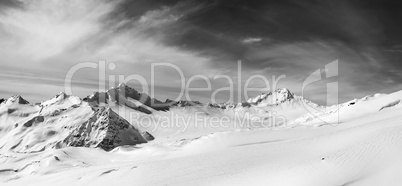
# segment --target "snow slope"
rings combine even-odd
[[[366,117],[367,115],[379,112],[383,112],[387,110],[391,110],[401,108],[402,91],[399,91],[388,95],[384,94],[376,94],[371,96],[367,96],[361,99],[355,99],[348,102],[326,108],[322,110],[317,112],[309,113],[298,118],[296,122],[297,124],[312,125],[320,125],[324,121],[328,124],[336,124],[357,118],[362,117]]]
[[[211,133],[249,129],[261,129],[265,128],[278,129],[293,127],[295,124],[295,120],[310,112],[305,108],[308,106],[315,109],[314,111],[322,111],[324,108],[301,97],[293,94],[287,89],[278,89],[270,93],[260,95],[243,103],[214,103],[204,104],[197,102],[180,101],[170,105],[169,110],[163,111],[154,111],[150,114],[145,114],[126,109],[119,107],[113,107],[116,112],[129,121],[136,127],[141,130],[149,132],[156,137],[156,141],[177,140],[207,135]],[[172,104],[172,101],[167,102]]]
[[[38,105],[23,104],[18,101],[6,101],[0,105],[1,113],[1,124],[0,179],[1,185],[174,185],[235,185],[318,186],[329,185],[340,186],[401,185],[402,181],[400,174],[402,170],[402,91],[389,94],[377,94],[330,107],[322,107],[290,93],[283,88],[275,92],[249,100],[247,104],[223,104],[219,105],[203,104],[190,105],[182,104],[171,105],[169,111],[153,109],[151,113],[146,113],[121,104],[116,104],[108,109],[109,103],[104,105],[92,105],[84,101],[78,103],[74,97],[71,105],[57,99],[65,100],[70,96],[62,95],[63,99],[58,97]],[[48,123],[52,110],[61,110],[68,118],[73,116],[77,119],[69,121],[85,121],[107,110],[111,118],[121,118],[133,125],[134,133],[126,136],[136,136],[141,132],[147,138],[148,143],[133,145],[122,143],[110,151],[105,151],[100,148],[90,148],[65,146],[58,148],[46,148],[40,151],[31,152],[41,148],[28,148],[31,153],[10,150],[12,145],[18,138],[25,139],[25,136],[9,135],[17,130],[13,128],[15,122],[23,123],[42,114],[45,119],[34,119],[31,126],[42,125],[37,129],[62,125],[58,122]],[[246,113],[260,117],[272,117],[274,111],[284,115],[287,124],[273,127],[265,126],[240,126],[232,124],[227,127],[221,126],[212,126],[214,118],[233,117],[237,113]],[[165,126],[164,120],[154,120],[156,127],[145,123],[153,121],[144,119],[137,123],[141,118],[156,119],[165,117],[169,119],[177,115],[190,120],[195,113],[210,119],[203,121],[193,121],[171,120],[177,125]],[[5,140],[3,135],[15,137]],[[33,139],[23,140],[26,145]],[[25,135],[38,132],[33,130]],[[90,140],[99,138],[89,136]],[[75,111],[70,114],[68,108]],[[137,100],[130,97],[129,101]],[[184,129],[186,123],[191,123]],[[95,109],[103,110],[98,113]],[[206,121],[207,125],[200,125]]]

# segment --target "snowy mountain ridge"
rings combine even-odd
[[[147,142],[146,138],[154,140],[153,134],[148,129],[135,126],[127,120],[128,116],[123,113],[117,113],[111,108],[124,107],[144,115],[142,117],[153,118],[164,115],[164,112],[186,115],[194,113],[201,108],[208,115],[233,117],[237,113],[248,113],[266,118],[272,117],[273,112],[280,116],[286,117],[289,126],[308,125],[315,125],[323,122],[318,118],[332,118],[341,116],[345,119],[352,117],[345,114],[349,107],[355,107],[361,104],[387,96],[383,94],[377,94],[330,107],[323,107],[294,94],[287,89],[283,88],[259,95],[242,103],[214,103],[205,104],[194,101],[176,101],[168,100],[162,102],[138,91],[124,84],[120,84],[117,88],[112,88],[105,92],[96,92],[82,99],[78,97],[61,92],[52,98],[39,104],[31,104],[20,96],[16,95],[4,100],[0,105],[0,149],[22,152],[30,152],[41,151],[48,148],[60,148],[68,146],[99,147],[105,150],[109,150],[122,145],[133,145]],[[374,110],[379,111],[401,104],[399,99],[385,103]],[[317,110],[312,113],[306,110],[306,106]]]
[[[256,105],[267,105],[265,106],[272,105],[276,105],[282,103],[286,101],[294,98],[294,94],[289,91],[291,90],[284,88],[280,88],[271,92],[265,93],[262,94],[253,98],[249,98],[247,101],[248,103]]]

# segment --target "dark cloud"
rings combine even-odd
[[[113,15],[118,18],[122,15],[131,20],[137,20],[148,12],[158,10],[164,7],[172,8],[171,14],[183,16],[176,22],[161,28],[155,28],[147,30],[148,37],[155,37],[156,34],[163,35],[163,42],[168,45],[176,46],[186,50],[198,51],[207,56],[214,56],[218,62],[235,62],[239,59],[245,60],[259,68],[258,61],[253,61],[246,57],[255,50],[260,50],[273,45],[286,43],[320,41],[334,42],[341,42],[358,53],[368,47],[380,49],[392,47],[402,41],[400,34],[401,29],[397,24],[400,14],[394,1],[330,1],[326,0],[320,1],[296,1],[290,0],[274,1],[252,0],[248,1],[228,0],[182,1],[128,1],[122,4]],[[241,41],[249,37],[261,38],[262,42],[257,45],[249,46]],[[195,11],[187,11],[191,8]]]
[[[22,2],[21,2],[17,0],[3,0],[1,1],[0,2],[0,9],[5,8],[21,8],[22,6]]]
[[[190,50],[203,51],[205,55],[214,56],[217,63],[228,63],[227,66],[235,65],[238,59],[243,60],[244,68],[259,69],[268,67],[275,69],[276,73],[293,74],[307,74],[336,59],[340,59],[340,86],[353,86],[358,93],[362,96],[374,91],[393,91],[401,87],[402,78],[396,71],[401,70],[401,34],[402,28],[399,23],[402,14],[399,10],[402,5],[396,1],[305,1],[295,1],[291,0],[279,1],[261,1],[257,0],[245,1],[222,1],[209,1],[211,5],[201,11],[190,13],[178,24],[177,30],[181,29],[180,34],[169,37],[171,44],[184,47]],[[246,45],[240,41],[248,37],[261,38],[262,42],[257,45]],[[345,95],[351,92],[340,92]]]

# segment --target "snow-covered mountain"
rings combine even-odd
[[[144,93],[141,93],[123,83],[118,86],[119,87],[109,89],[107,92],[96,92],[91,95],[83,99],[86,101],[92,106],[96,107],[100,105],[117,105],[126,106],[130,108],[147,114],[151,114],[153,110],[160,110],[164,111],[169,109],[169,105],[151,97]]]
[[[294,94],[288,89],[283,88],[259,95],[242,103],[213,103],[205,104],[195,101],[176,101],[168,100],[162,102],[138,91],[124,84],[120,84],[117,88],[112,88],[105,92],[96,92],[82,100],[78,97],[61,93],[50,99],[39,104],[31,104],[20,96],[17,95],[3,101],[0,105],[0,147],[1,151],[31,152],[42,151],[50,148],[61,148],[69,146],[90,147],[98,147],[109,150],[122,145],[133,145],[147,142],[147,139],[181,139],[190,136],[202,136],[210,133],[242,129],[275,128],[280,126],[284,128],[295,127],[302,125],[319,125],[343,121],[355,117],[392,108],[400,105],[400,99],[391,95],[377,94],[330,107],[321,106]],[[228,117],[231,123],[224,127],[207,125],[205,123],[211,122],[212,118],[223,118]],[[167,127],[158,127],[163,124],[160,118],[171,118],[175,116],[181,116],[180,120],[174,121],[174,125]],[[142,121],[143,123],[132,123],[131,118],[134,113],[139,115],[136,121]],[[252,123],[257,117],[263,121],[258,124]],[[119,113],[121,107],[128,109],[124,113]],[[365,105],[376,102],[377,107]],[[235,122],[242,119],[240,124]]]
[[[62,148],[68,146],[93,147],[100,147],[106,150],[110,150],[120,145],[132,145],[146,142],[140,131],[144,134],[146,139],[154,139],[151,129],[140,125],[134,126],[128,122],[130,116],[125,113],[117,113],[120,107],[129,108],[128,113],[137,112],[144,118],[152,118],[150,120],[163,116],[179,115],[185,118],[192,118],[198,111],[204,113],[207,121],[209,116],[221,117],[228,116],[234,120],[239,112],[243,118],[245,114],[267,118],[271,117],[268,112],[279,112],[291,118],[304,114],[301,102],[306,101],[296,96],[286,89],[279,89],[269,93],[258,96],[243,103],[235,104],[224,103],[218,104],[205,104],[195,101],[176,101],[168,100],[162,102],[138,91],[124,84],[120,84],[117,88],[112,88],[105,92],[96,92],[82,100],[78,97],[61,92],[52,98],[39,104],[31,104],[20,96],[17,95],[3,101],[0,106],[0,124],[1,128],[0,147],[1,151],[28,152],[35,152],[53,148]],[[249,126],[232,126],[228,128],[212,128],[208,126],[202,128],[187,126],[194,129],[180,132],[178,128],[172,127],[165,129],[153,130],[157,137],[165,137],[175,134],[180,134],[179,139],[183,134],[194,135],[204,135],[211,132],[249,128]],[[189,123],[180,123],[184,126]]]
[[[291,91],[285,88],[279,88],[281,89],[277,89],[271,92],[265,93],[262,94],[253,98],[250,98],[246,101],[249,103],[255,105],[264,106],[268,106],[277,105],[286,101],[290,100],[294,98],[294,94],[290,92]]]
[[[0,133],[0,151],[28,152],[33,152],[42,151],[46,149],[61,148],[68,146],[93,147],[98,147],[109,150],[122,145],[133,145],[146,142],[137,129],[109,108],[101,106],[96,108],[92,107],[86,102],[77,97],[59,93],[53,98],[38,104],[30,104],[20,96],[14,96],[8,99],[0,105],[0,124],[1,128]]]

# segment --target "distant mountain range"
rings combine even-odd
[[[51,148],[61,148],[69,146],[101,148],[108,151],[123,145],[134,145],[157,139],[161,136],[177,135],[179,130],[172,128],[155,131],[156,136],[146,127],[136,126],[130,122],[128,112],[137,114],[147,118],[156,118],[160,116],[170,117],[174,114],[188,116],[197,112],[203,113],[205,117],[215,116],[220,117],[227,116],[234,117],[239,113],[258,116],[267,120],[273,117],[272,113],[286,118],[286,127],[304,126],[308,125],[312,126],[340,122],[349,118],[356,117],[375,112],[383,111],[401,105],[402,92],[397,92],[389,95],[377,94],[360,99],[329,107],[320,106],[292,93],[287,89],[278,89],[271,92],[265,93],[241,103],[201,103],[197,101],[179,101],[167,100],[163,102],[138,91],[124,84],[120,85],[105,92],[96,92],[82,99],[72,95],[67,95],[61,92],[49,100],[35,104],[31,104],[22,97],[17,95],[7,99],[0,99],[0,151],[29,152],[36,152]],[[212,131],[221,130],[204,127],[208,129],[194,129],[193,132],[198,132],[202,135]],[[123,113],[119,112],[120,107],[127,110]],[[236,126],[225,130],[236,130]],[[192,131],[182,131],[183,133]]]

